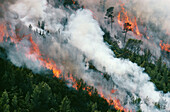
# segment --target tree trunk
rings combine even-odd
[[[125,33],[124,43],[126,43],[126,39],[127,31]]]

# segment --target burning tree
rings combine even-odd
[[[125,33],[124,44],[126,41],[126,36],[128,31],[132,31],[133,30],[132,25],[133,24],[131,24],[127,22],[128,23],[124,23],[124,26],[123,33]]]
[[[114,21],[114,17],[113,13],[114,7],[109,7],[111,8],[108,8],[106,13],[105,16],[106,16],[105,19],[110,19],[111,27],[112,30],[112,24]]]
[[[128,14],[124,7],[124,4],[122,4],[121,7],[120,13],[119,11],[117,18],[118,20],[118,24],[121,26],[123,26],[123,33],[125,33],[124,43],[125,41],[126,43],[126,36],[128,31],[132,31],[136,36],[136,38],[138,38],[142,36],[142,35],[139,30],[137,23],[136,17],[132,16],[133,15],[128,15]],[[148,36],[147,38],[149,38]]]

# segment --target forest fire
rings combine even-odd
[[[5,24],[1,24],[0,27],[0,41],[1,43],[4,42],[4,37],[6,37],[6,42],[9,37],[10,39],[10,40],[13,44],[14,42],[17,47],[17,45],[21,40],[25,38],[29,41],[31,45],[30,46],[30,51],[25,54],[25,55],[27,58],[31,58],[31,60],[36,60],[40,61],[40,64],[44,67],[53,71],[53,72],[56,77],[60,77],[59,76],[61,72],[61,71],[57,69],[57,66],[54,61],[48,58],[46,59],[48,60],[43,59],[42,56],[42,55],[39,48],[37,44],[33,41],[32,36],[31,34],[26,35],[22,35],[22,37],[20,37],[14,33],[14,32],[10,26],[10,32],[13,34],[9,35],[7,28]],[[36,57],[36,59],[35,59],[32,57],[29,56],[32,55],[33,53]]]
[[[116,90],[112,89],[111,92],[113,94],[118,90]]]
[[[8,38],[8,33],[6,32],[7,30],[5,25],[4,24],[0,24],[0,42],[3,42],[4,41],[4,37],[7,36]]]
[[[21,111],[27,110],[32,111],[62,111],[66,109],[70,111],[100,111],[104,112],[109,111],[130,112],[134,111],[155,112],[169,111],[170,100],[168,84],[167,75],[169,72],[167,66],[169,66],[169,33],[165,31],[170,28],[165,25],[163,20],[167,23],[166,19],[158,15],[165,15],[160,13],[153,14],[151,5],[146,1],[128,1],[98,0],[94,1],[82,0],[28,0],[17,0],[14,2],[11,0],[7,1],[3,0],[3,4],[7,10],[0,12],[0,57],[2,70],[1,87],[2,98],[8,94],[10,103],[8,103],[10,111],[22,109]],[[16,100],[17,98],[17,108],[13,108]],[[146,6],[144,11],[142,5]],[[28,102],[22,103],[27,99]],[[161,22],[158,20],[154,18],[159,18]],[[41,102],[36,106],[37,102]],[[0,108],[0,111],[5,109]],[[160,55],[161,57],[157,62]],[[158,68],[162,70],[157,70]]]
[[[121,10],[118,14],[117,18],[118,20],[118,24],[121,26],[123,26],[123,31],[124,29],[127,33],[127,31],[131,31],[138,36],[135,37],[138,39],[142,39],[140,38],[144,35],[141,33],[140,32],[137,24],[136,17],[133,18],[135,19],[130,19],[130,17],[128,15],[127,11],[125,11],[124,4],[119,5],[121,6]],[[160,44],[161,50],[163,50],[169,52],[170,52],[170,45],[168,43],[166,44],[162,42],[162,41],[161,39],[159,46]],[[148,36],[147,35],[147,34],[143,34],[147,36],[146,37],[149,41],[150,37]],[[168,35],[168,32],[165,33]],[[146,27],[145,30],[147,30]]]
[[[76,1],[72,0],[73,4],[75,4],[75,2]]]
[[[91,97],[95,91],[88,86],[84,87],[82,87],[82,84],[77,82],[76,78],[71,74],[67,74],[61,75],[62,73],[62,71],[58,69],[57,65],[56,65],[55,61],[47,57],[46,58],[42,58],[44,57],[39,48],[39,47],[33,39],[32,34],[24,35],[20,36],[13,31],[11,27],[10,26],[10,31],[8,31],[6,26],[5,24],[1,24],[0,27],[0,43],[1,43],[5,42],[4,37],[9,38],[10,38],[11,42],[15,44],[17,48],[17,44],[19,44],[23,39],[27,39],[30,43],[31,44],[29,49],[30,49],[25,55],[27,58],[32,60],[33,61],[39,61],[41,66],[52,71],[54,75],[53,77],[61,78],[65,80],[69,86],[70,84],[74,89],[79,90],[81,88],[83,89],[81,90],[87,91],[87,92]],[[122,111],[128,112],[128,110],[126,109],[121,105],[119,100],[115,98],[111,98],[111,94],[112,96],[117,90],[112,89],[109,96],[105,96],[102,91],[102,87],[100,91],[98,91],[98,94],[108,102],[111,106],[113,105],[115,109]],[[31,57],[31,55],[36,55],[33,57]],[[8,33],[11,32],[11,35]],[[19,50],[18,47],[17,50]]]
[[[121,4],[121,10],[118,14],[117,18],[118,20],[118,24],[121,26],[125,25],[124,26],[123,30],[130,31],[134,32],[137,36],[142,36],[142,35],[139,30],[136,19],[136,17],[134,17],[134,19],[129,18],[128,15],[127,11],[125,11],[124,4]]]
[[[162,39],[160,42],[161,51],[162,50],[166,50],[164,51],[170,52],[170,44],[166,43],[168,44],[163,43]]]

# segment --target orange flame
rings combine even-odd
[[[72,0],[73,4],[75,4],[75,2],[76,1]]]
[[[5,24],[0,24],[0,42],[3,42],[4,41],[4,37],[6,37],[6,39],[9,38],[12,40],[10,41],[16,44],[20,42],[23,38],[27,38],[31,45],[30,48],[30,52],[29,52],[25,54],[27,58],[28,57],[29,57],[30,54],[34,54],[36,55],[36,59],[33,60],[37,60],[41,62],[39,63],[44,67],[50,70],[52,70],[54,75],[59,78],[59,76],[61,73],[61,71],[57,69],[57,66],[53,60],[48,58],[47,60],[42,58],[42,54],[41,53],[38,45],[33,41],[32,36],[31,34],[25,35],[24,35],[20,38],[16,35],[15,34],[11,27],[12,26],[8,26],[10,27],[10,31],[12,36],[9,35],[7,28]]]
[[[130,19],[128,16],[127,11],[125,11],[124,4],[121,4],[121,10],[118,14],[117,18],[118,20],[118,24],[121,26],[123,26],[123,24],[130,24],[128,26],[124,26],[123,30],[124,29],[126,29],[130,30],[136,34],[136,35],[141,36],[141,34],[138,27],[136,20],[136,16],[134,19]]]
[[[164,51],[170,52],[170,44],[166,43],[168,44],[163,43],[163,41],[161,39],[159,46],[160,44],[161,50],[166,50]]]
[[[116,98],[113,102],[115,109],[118,110],[123,111],[124,109],[121,105],[119,100],[117,99]]]
[[[0,42],[3,42],[4,41],[4,37],[9,37],[6,26],[4,24],[0,24]]]
[[[73,89],[74,87],[77,91],[83,85],[79,84],[78,84],[76,80],[72,74],[66,75],[63,76],[65,77],[62,77],[61,72],[61,70],[59,70],[54,60],[51,59],[47,57],[47,59],[44,59],[42,54],[39,48],[39,47],[33,39],[31,34],[25,35],[24,35],[21,37],[20,37],[13,32],[12,27],[11,30],[12,36],[9,35],[6,25],[2,24],[0,24],[0,42],[2,42],[5,40],[2,38],[7,37],[11,37],[9,38],[13,41],[12,42],[17,44],[18,43],[24,38],[25,38],[29,41],[31,45],[30,46],[30,51],[25,54],[25,55],[27,58],[31,58],[30,55],[35,55],[34,59],[32,60],[38,60],[40,63],[40,65],[47,69],[51,70],[53,72],[54,76],[55,77],[59,78],[63,78],[67,81],[69,81],[68,84],[71,84]],[[111,95],[115,93],[118,90],[111,90],[110,94],[109,96],[105,96],[105,95],[102,91],[102,87],[99,88],[98,94],[107,101],[109,105],[113,105],[115,109],[126,112],[128,112],[128,109],[124,108],[121,104],[119,100],[115,98],[111,98]],[[82,90],[87,91],[90,96],[93,95],[94,91],[93,89],[92,89],[88,86],[84,87],[82,87]]]
[[[111,92],[111,94],[114,94],[117,90],[112,89]]]

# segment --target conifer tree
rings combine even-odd
[[[67,96],[65,97],[64,97],[61,103],[60,108],[60,112],[71,112],[70,105],[70,101]]]
[[[9,99],[8,94],[6,90],[2,93],[2,97],[0,99],[0,111],[3,112],[10,112],[10,110]]]

